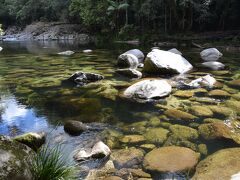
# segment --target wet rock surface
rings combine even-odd
[[[196,168],[196,172],[192,179],[195,180],[199,180],[203,179],[208,180],[217,179],[221,178],[223,180],[227,180],[231,179],[232,176],[238,173],[239,173],[240,165],[240,156],[238,156],[240,153],[240,148],[229,148],[231,149],[226,149],[218,151],[200,162],[197,166]]]
[[[216,61],[224,55],[215,48],[210,48],[208,49],[203,50],[200,54],[201,58],[206,61]]]
[[[71,135],[79,135],[85,131],[89,129],[89,127],[81,122],[79,121],[70,120],[68,121],[64,124],[64,130]]]
[[[148,153],[144,158],[144,160],[143,165],[146,170],[153,171],[161,173],[168,172],[186,172],[194,169],[198,161],[198,156],[195,152],[188,148],[179,147],[175,146],[170,146],[172,147],[166,147],[155,149]]]
[[[141,78],[142,77],[142,73],[139,71],[135,69],[119,69],[115,71],[117,72],[117,73],[130,78]]]

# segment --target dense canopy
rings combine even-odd
[[[2,24],[6,27],[13,24],[25,25],[37,21],[57,21],[83,24],[91,30],[112,31],[114,30],[121,33],[132,31],[143,32],[150,30],[156,32],[175,32],[197,31],[220,30],[232,30],[240,27],[240,0],[37,0],[0,0],[0,24]]]

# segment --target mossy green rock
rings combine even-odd
[[[208,150],[206,144],[199,144],[198,147],[198,152],[201,152],[199,153],[205,156],[208,154]]]
[[[231,100],[227,100],[229,101],[226,101],[226,106],[236,111],[237,114],[240,115],[240,110],[239,112],[240,108],[240,101]]]
[[[228,84],[230,87],[237,88],[239,89],[240,87],[240,79],[238,79],[228,82]]]
[[[164,112],[164,113],[167,117],[172,118],[176,120],[183,120],[192,121],[196,119],[197,117],[190,114],[191,113],[184,112],[180,110],[174,109],[169,109]]]
[[[231,178],[234,174],[238,174],[240,169],[240,155],[239,157],[240,152],[240,148],[228,148],[230,149],[225,149],[218,151],[215,153],[209,156],[198,164],[196,168],[196,172],[194,176],[193,175],[192,180],[215,180],[219,179],[224,180],[230,180]]]
[[[142,150],[134,148],[130,148],[128,149],[123,149],[117,150],[112,152],[111,157],[111,158],[113,161],[114,165],[117,169],[126,168],[130,168],[134,166],[140,166],[140,165],[142,161],[144,156],[144,152]]]
[[[131,144],[138,143],[142,143],[147,140],[143,137],[145,136],[139,135],[125,135],[121,140],[120,138],[120,142],[125,143]]]
[[[160,123],[161,123],[159,118],[157,117],[152,117],[149,121],[148,125],[149,124],[151,126],[156,127],[160,125]]]
[[[238,144],[240,144],[240,138],[238,137],[239,135],[232,132],[230,128],[226,125],[223,123],[217,122],[215,123],[203,124],[198,128],[199,132],[199,133],[204,139],[209,140],[221,139],[225,139],[233,141]]]
[[[190,140],[194,140],[198,139],[198,132],[197,130],[186,126],[178,125],[171,125],[173,126],[169,126],[171,127],[169,128],[172,134],[173,134],[180,139]]]
[[[211,117],[213,116],[213,112],[208,108],[203,106],[192,106],[190,110],[194,115],[201,117]]]
[[[24,144],[36,151],[45,143],[46,138],[46,134],[43,132],[39,133],[35,133],[31,132],[29,133],[28,133],[18,136],[14,137],[14,140],[19,142],[20,143]]]
[[[221,90],[213,90],[209,92],[209,96],[211,97],[220,98],[227,98],[231,97],[231,93],[230,95],[228,92]]]
[[[202,121],[205,123],[213,123],[218,122],[222,123],[224,121],[216,118],[207,118]]]
[[[143,166],[146,170],[160,173],[177,172],[187,172],[194,169],[198,161],[198,156],[195,152],[188,148],[173,146],[169,146],[171,147],[164,147],[152,150],[152,151],[147,154],[144,158]]]
[[[214,106],[208,106],[209,109],[215,114],[227,117],[229,117],[229,116],[234,114],[234,110],[233,110],[230,108],[218,105]]]
[[[3,180],[22,180],[20,179],[28,180],[32,180],[32,175],[30,171],[29,162],[28,160],[33,152],[30,148],[16,141],[13,141],[6,137],[2,136],[0,136],[0,179]]]
[[[194,96],[194,92],[191,90],[178,90],[177,92],[173,94],[174,96],[182,98],[189,98],[193,96]]]
[[[166,139],[167,139],[167,134],[168,136],[169,131],[163,128],[152,128],[148,130],[147,130],[145,134],[144,135],[145,139],[146,137],[147,142],[152,143],[163,144]]]

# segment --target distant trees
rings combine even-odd
[[[106,30],[118,32],[124,28],[130,30],[129,28],[133,28],[141,32],[175,32],[217,30],[235,29],[240,27],[240,0],[37,0],[0,0],[0,20],[4,25],[15,24],[25,25],[35,21],[69,21],[77,23],[81,23],[93,31],[105,29]]]

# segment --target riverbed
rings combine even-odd
[[[181,127],[187,127],[196,130],[203,124],[214,122],[222,122],[228,125],[237,136],[239,136],[240,126],[238,104],[239,106],[240,93],[238,88],[229,86],[228,82],[240,78],[240,59],[238,53],[233,53],[222,51],[223,57],[220,61],[226,65],[225,70],[214,71],[200,67],[201,62],[199,49],[180,48],[185,58],[193,65],[194,69],[187,78],[192,80],[211,73],[219,82],[219,86],[215,89],[220,89],[230,95],[213,96],[209,93],[213,90],[207,88],[193,95],[188,95],[189,91],[175,89],[171,95],[157,102],[141,103],[130,101],[121,97],[122,92],[137,80],[127,78],[116,73],[118,55],[132,48],[140,48],[146,55],[152,48],[133,46],[121,46],[117,45],[106,48],[100,48],[93,46],[81,46],[76,43],[62,42],[0,42],[0,46],[4,48],[0,55],[0,110],[1,114],[0,123],[0,134],[12,137],[28,132],[38,132],[43,131],[47,133],[48,143],[53,144],[62,144],[63,153],[67,155],[70,162],[74,164],[73,155],[77,149],[91,147],[97,140],[102,140],[113,150],[131,148],[143,149],[147,154],[152,148],[143,148],[145,143],[154,147],[159,147],[173,145],[187,147],[201,154],[199,159],[203,159],[215,152],[222,149],[240,146],[236,143],[231,141],[215,140],[207,140],[198,135],[185,139],[181,139]],[[103,75],[105,79],[96,83],[91,83],[82,87],[66,84],[62,82],[76,71],[91,72]],[[77,120],[86,124],[92,128],[79,136],[71,136],[64,132],[63,125],[67,120]],[[195,116],[194,121],[181,121],[169,116],[165,113],[167,109],[179,109]],[[199,106],[211,109],[212,114],[197,114],[190,108]],[[127,135],[139,135],[145,139],[132,142],[123,138]],[[77,53],[71,56],[61,56],[56,53],[66,50],[71,50]],[[97,166],[98,162],[93,161],[83,165],[86,171]],[[156,132],[164,130],[166,137],[156,137]],[[83,53],[83,49],[93,49],[92,53]],[[178,130],[179,134],[173,134],[173,126]],[[226,112],[217,111],[223,107]],[[172,78],[163,76],[158,77],[153,78]],[[233,106],[231,102],[238,102]]]

